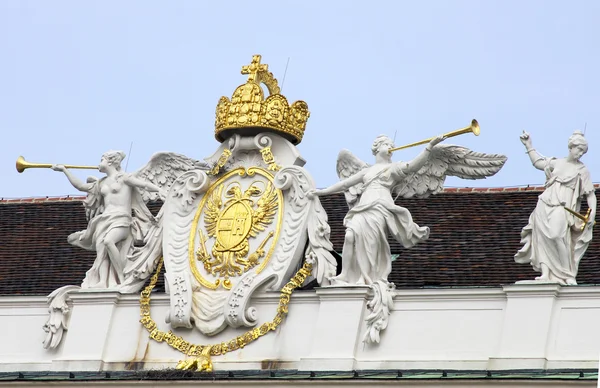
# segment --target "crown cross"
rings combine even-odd
[[[282,95],[277,79],[268,70],[268,64],[261,64],[261,55],[254,55],[250,64],[242,67],[241,74],[249,76],[246,83],[238,86],[230,99],[226,97],[221,97],[217,106],[215,122],[215,136],[218,141],[223,142],[238,131],[243,129],[244,133],[260,133],[264,131],[276,132],[285,137],[294,144],[300,143],[304,134],[307,121],[310,115],[307,104],[303,101],[297,101],[292,104]],[[266,98],[263,85],[267,88],[269,94]]]
[[[244,74],[248,74],[248,82],[257,82],[257,74],[268,71],[268,65],[260,63],[261,59],[261,55],[254,55],[250,65],[243,66],[241,73]]]

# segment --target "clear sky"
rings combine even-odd
[[[1,0],[0,4],[0,198],[78,194],[62,174],[46,169],[15,172],[14,163],[20,153],[32,162],[97,165],[102,153],[111,149],[132,150],[128,171],[142,167],[156,151],[173,151],[200,159],[212,154],[218,145],[213,136],[215,107],[220,95],[229,96],[246,78],[240,74],[241,66],[249,63],[253,54],[260,54],[281,83],[288,58],[289,65],[282,92],[292,101],[305,99],[311,112],[305,137],[299,148],[319,188],[336,182],[335,162],[340,149],[347,148],[365,161],[373,162],[369,147],[377,134],[395,135],[398,146],[463,127],[476,117],[481,126],[481,136],[465,135],[446,140],[478,151],[508,155],[506,166],[495,176],[482,182],[447,178],[446,186],[511,186],[543,183],[544,175],[531,166],[518,137],[523,129],[530,131],[535,149],[548,156],[566,156],[568,136],[586,124],[590,151],[583,159],[597,183],[600,179],[600,1],[485,0],[479,1],[332,1],[50,1]],[[394,159],[409,159],[423,148],[419,147],[396,153]],[[77,171],[82,178],[95,172]]]

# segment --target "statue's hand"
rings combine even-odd
[[[439,135],[431,140],[429,144],[430,147],[428,148],[431,148],[440,143],[446,139],[446,136],[442,135]]]
[[[320,190],[314,189],[312,189],[308,191],[306,195],[307,195],[307,198],[312,200],[314,198],[319,195]]]
[[[52,170],[57,171],[64,172],[66,171],[66,167],[63,165],[52,165],[51,168]]]
[[[530,149],[532,146],[532,141],[530,135],[524,129],[523,132],[520,136],[520,138],[521,142],[525,145],[527,149]]]
[[[590,216],[586,225],[586,227],[588,227],[592,229],[595,225],[596,221],[595,220],[596,215],[594,210],[593,212],[591,212]]]

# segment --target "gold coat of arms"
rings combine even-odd
[[[214,289],[221,286],[230,290],[235,279],[254,268],[258,274],[267,264],[279,235],[283,204],[282,192],[274,187],[272,174],[267,170],[257,167],[244,168],[240,167],[222,176],[208,189],[199,206],[190,231],[190,266],[195,277],[203,286]]]

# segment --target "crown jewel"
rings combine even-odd
[[[305,101],[297,101],[290,105],[285,97],[280,94],[280,89],[277,82],[272,73],[268,71],[268,65],[260,63],[261,55],[254,55],[251,64],[242,67],[241,73],[248,75],[247,83],[237,87],[230,100],[226,97],[221,97],[216,108],[215,136],[218,141],[223,142],[237,129],[243,129],[245,133],[252,133],[267,130],[276,132],[284,136],[294,144],[299,144],[303,136],[309,115],[308,106]],[[261,83],[265,85],[269,92],[269,96],[265,99]]]

